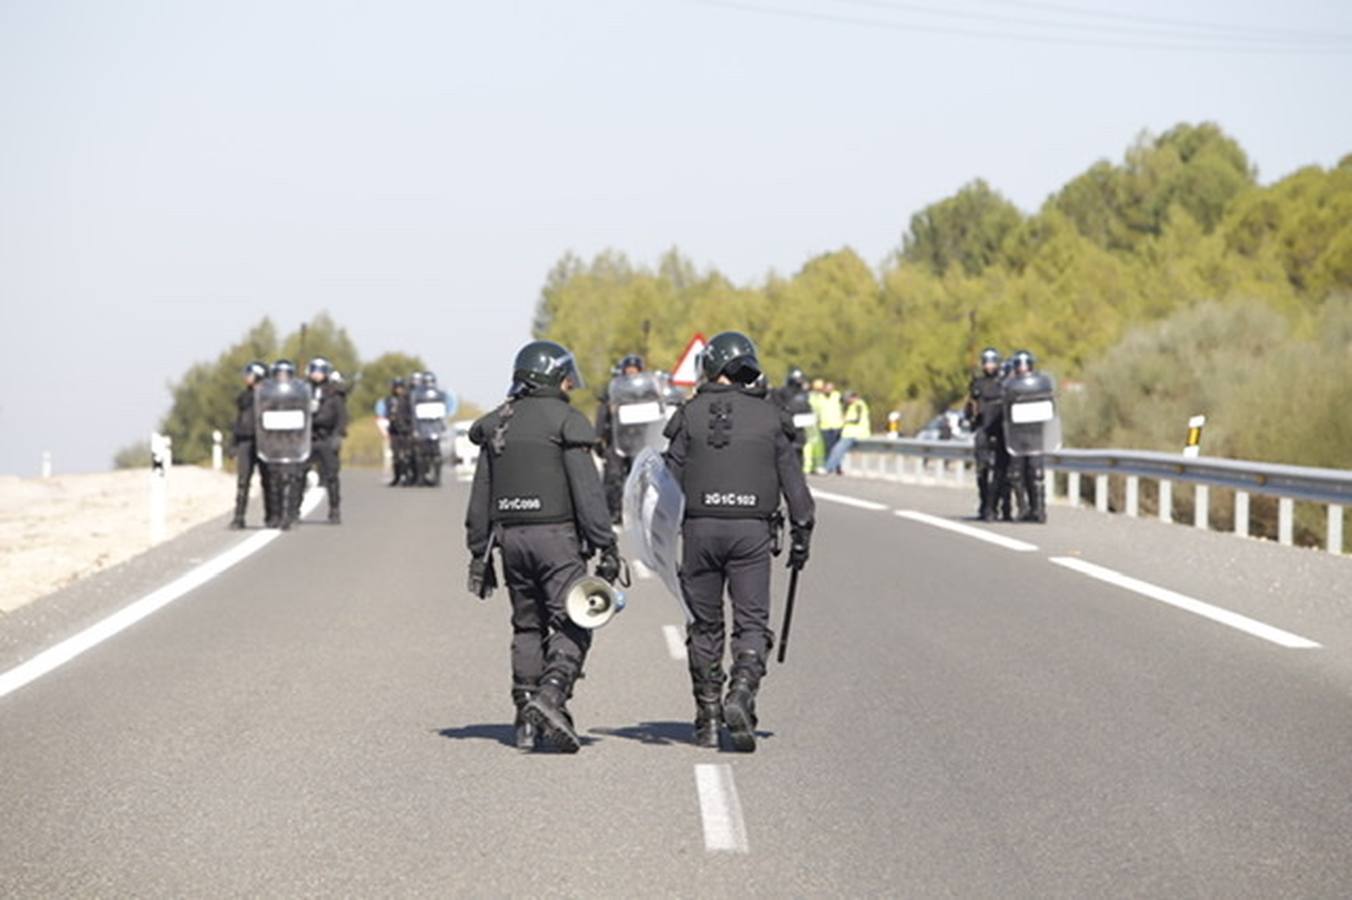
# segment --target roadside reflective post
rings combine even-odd
[[[220,430],[213,430],[212,466],[214,471],[222,471],[223,467],[223,448],[222,443],[223,437]]]

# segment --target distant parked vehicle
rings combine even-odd
[[[970,444],[973,440],[972,433],[959,410],[948,410],[933,418],[918,433],[916,437],[921,440],[953,441]]]

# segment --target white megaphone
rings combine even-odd
[[[569,588],[566,595],[566,610],[571,621],[582,628],[595,629],[607,624],[625,605],[625,594],[600,577],[589,575],[578,579]]]

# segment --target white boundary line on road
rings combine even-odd
[[[687,650],[679,626],[673,625],[664,625],[662,628],[669,654],[673,660],[684,661],[688,659]]]
[[[984,541],[1008,549],[1020,552],[1035,552],[1039,548],[1033,544],[936,516],[912,510],[898,510],[894,514],[901,518],[922,523]]]
[[[694,768],[701,813],[706,851],[744,853],[749,852],[746,829],[731,767],[726,764],[697,764]]]
[[[1073,557],[1051,557],[1050,562],[1098,580],[1118,586],[1174,607],[1200,616],[1290,649],[1314,649],[1322,646],[1311,640],[1239,614],[1161,587]]]
[[[281,535],[280,530],[270,529],[253,534],[233,547],[72,636],[43,651],[26,661],[0,675],[0,698],[7,696],[110,638],[209,581],[266,546]],[[302,504],[302,515],[308,515],[319,503],[322,492],[310,491]]]
[[[811,493],[814,498],[853,507],[873,511],[882,511],[888,509],[886,505],[872,501],[864,500],[845,495],[841,495],[812,488]]]

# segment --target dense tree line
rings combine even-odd
[[[1033,350],[1046,367],[1077,387],[1068,426],[1073,443],[1175,449],[1181,438],[1179,420],[1196,411],[1210,414],[1207,452],[1352,468],[1352,445],[1340,416],[1352,405],[1352,155],[1331,170],[1312,165],[1264,187],[1241,147],[1213,124],[1182,124],[1159,136],[1142,135],[1118,162],[1101,161],[1054,193],[1035,214],[1025,214],[980,179],[913,216],[896,252],[875,269],[848,247],[812,258],[792,277],[772,274],[756,285],[736,285],[713,269],[699,269],[674,249],[648,268],[611,249],[588,261],[566,254],[548,274],[536,312],[534,332],[573,346],[590,381],[602,381],[610,361],[637,348],[659,362],[675,360],[689,334],[738,327],[756,336],[775,379],[791,364],[861,390],[876,410],[900,409],[910,427],[962,397],[975,353],[984,345]]]

